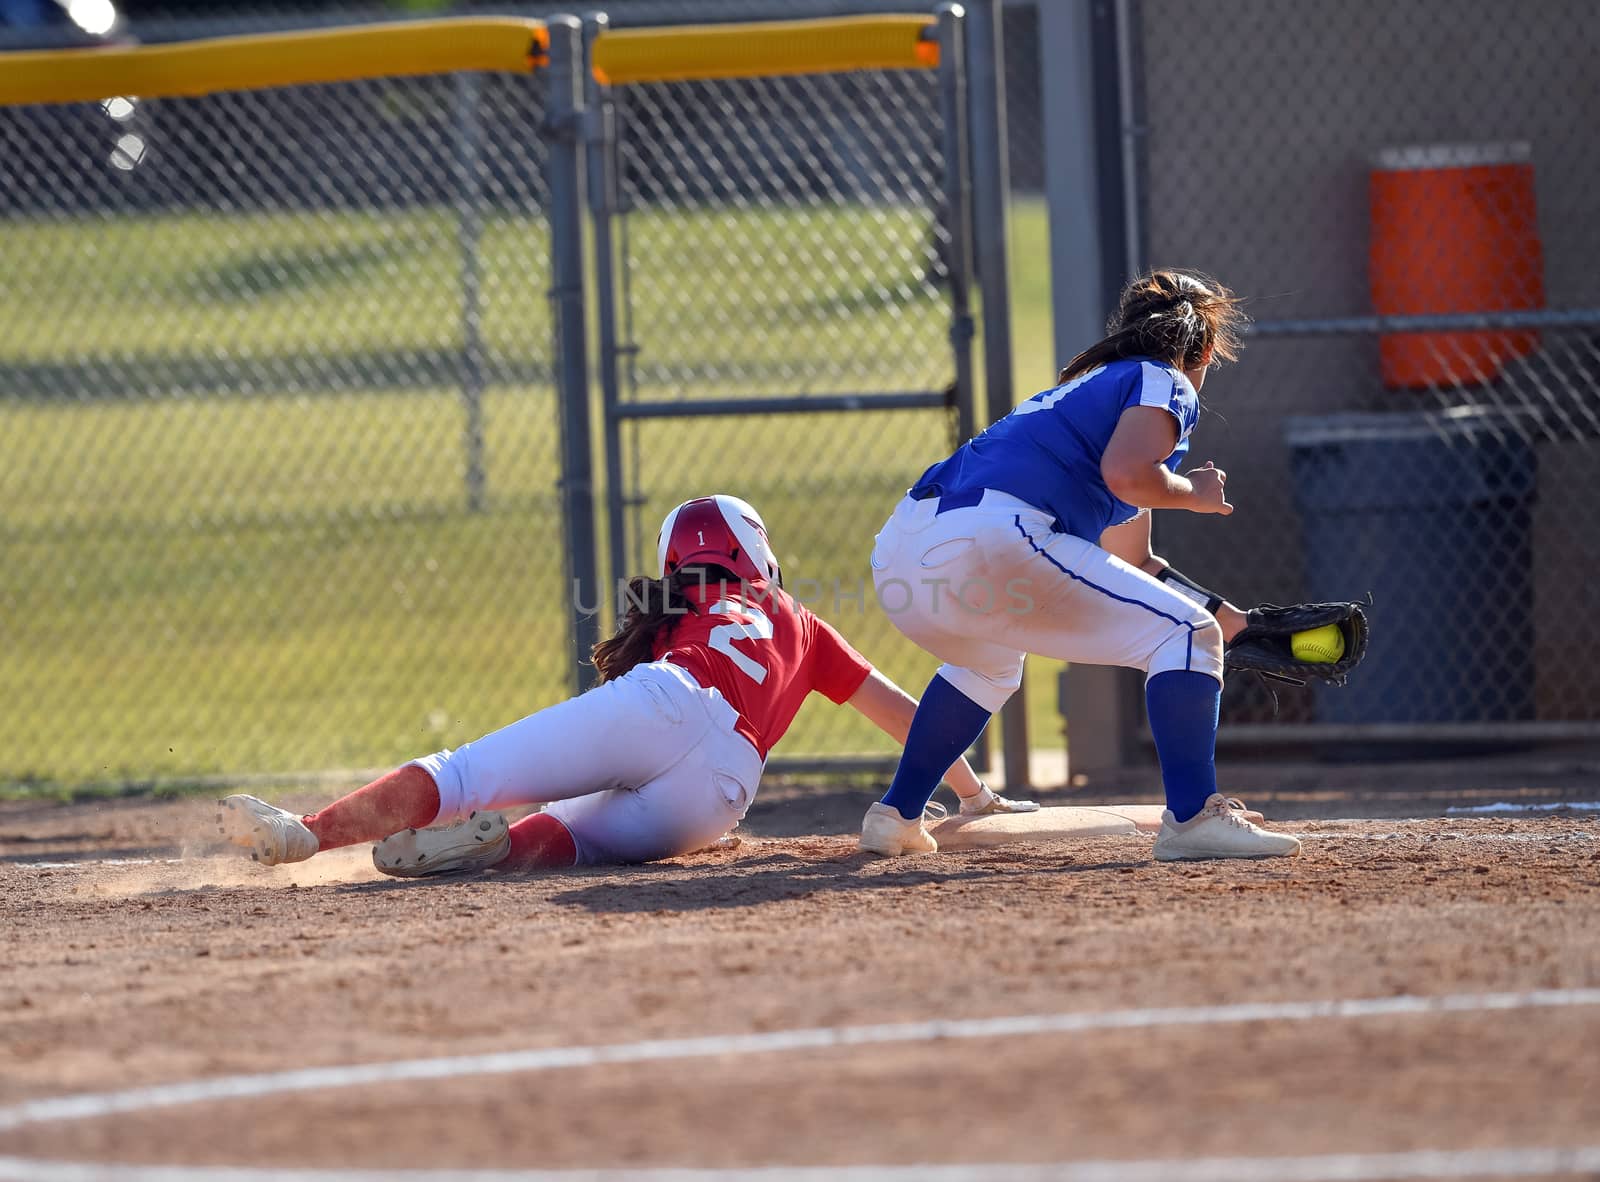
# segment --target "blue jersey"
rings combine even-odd
[[[1171,366],[1144,359],[1125,359],[1097,367],[1064,384],[1034,396],[922,475],[910,493],[920,499],[936,495],[948,503],[976,503],[985,488],[1007,493],[1053,514],[1057,530],[1096,542],[1104,528],[1130,520],[1138,510],[1110,493],[1101,472],[1102,456],[1123,411],[1136,405],[1166,408],[1178,422],[1178,444],[1164,463],[1173,471],[1188,450],[1188,441],[1198,415],[1198,395],[1186,376]]]

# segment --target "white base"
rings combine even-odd
[[[989,815],[974,817],[954,815],[931,830],[941,849],[983,848],[1024,841],[1069,841],[1100,837],[1154,834],[1160,830],[1163,805],[1130,804],[1089,807],[1056,806],[1042,808],[1035,813]]]

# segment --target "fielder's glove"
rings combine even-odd
[[[1338,687],[1347,684],[1348,674],[1360,664],[1366,652],[1369,626],[1361,606],[1355,603],[1316,603],[1285,606],[1263,604],[1246,612],[1247,625],[1226,648],[1225,665],[1228,670],[1249,671],[1292,684],[1302,685],[1314,677]],[[1296,633],[1329,625],[1338,626],[1344,641],[1344,654],[1335,662],[1311,662],[1296,657],[1291,650],[1291,637]]]

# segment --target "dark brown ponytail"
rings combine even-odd
[[[1076,356],[1060,373],[1057,383],[1064,383],[1110,361],[1133,357],[1152,357],[1188,371],[1202,364],[1237,360],[1242,333],[1249,320],[1242,307],[1243,301],[1214,279],[1198,271],[1160,268],[1132,281],[1123,290],[1117,310],[1107,324],[1107,336]]]
[[[653,660],[657,641],[673,628],[678,619],[700,610],[686,593],[689,589],[740,581],[735,574],[719,566],[709,565],[680,568],[660,580],[637,576],[628,582],[619,609],[620,619],[615,634],[593,646],[591,658],[602,684],[618,678],[638,665]]]

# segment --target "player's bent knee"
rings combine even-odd
[[[1204,673],[1219,681],[1223,680],[1223,631],[1215,619],[1206,613],[1199,613],[1194,620],[1175,625],[1167,634],[1153,652],[1146,671],[1149,676],[1171,671],[1191,671]]]
[[[992,714],[998,711],[1020,686],[1022,679],[1022,663],[1019,659],[1014,667],[1003,670],[979,671],[967,667],[945,664],[937,671],[938,675],[971,701]]]

